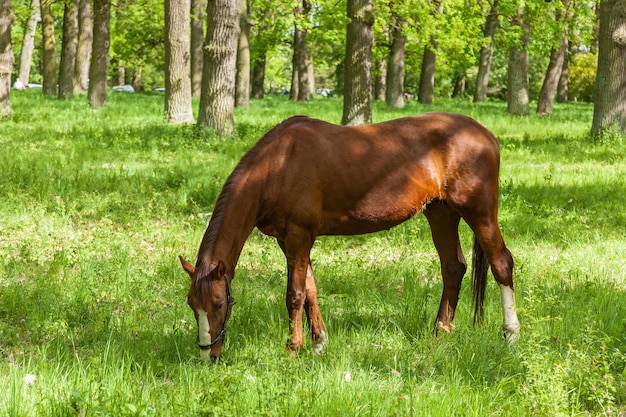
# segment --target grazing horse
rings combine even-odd
[[[287,260],[288,278],[286,296],[290,336],[287,348],[296,351],[304,345],[302,310],[306,313],[315,352],[319,353],[327,344],[328,338],[317,300],[317,291],[310,259],[310,250],[319,235],[354,235],[386,230],[423,212],[430,225],[433,241],[440,258],[443,281],[443,292],[434,328],[450,331],[466,266],[459,239],[458,228],[461,217],[474,232],[474,321],[482,319],[487,271],[490,265],[501,292],[504,336],[511,341],[518,337],[520,326],[516,315],[512,275],[513,259],[503,240],[497,218],[498,207],[499,147],[493,134],[468,116],[444,113],[427,113],[370,125],[345,127],[302,116],[292,117],[273,128],[244,156],[227,180],[219,196],[211,219],[201,242],[195,266],[180,257],[181,264],[192,279],[187,300],[196,317],[198,328],[197,342],[204,359],[220,357],[227,323],[234,302],[230,285],[242,249],[254,226],[267,235],[275,237]]]

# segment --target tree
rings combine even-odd
[[[202,70],[203,64],[203,43],[204,33],[203,29],[204,13],[204,9],[207,3],[203,0],[191,0],[191,69],[191,87],[193,97],[199,97],[201,89]]]
[[[529,115],[529,86],[528,73],[529,59],[528,48],[530,32],[529,24],[525,21],[522,10],[518,9],[515,16],[513,18],[512,23],[520,34],[519,39],[510,47],[509,52],[507,79],[507,110],[509,114],[518,115]]]
[[[238,13],[238,7],[237,0],[209,0],[207,8],[207,30],[204,51],[204,59],[199,113],[197,124],[198,128],[206,127],[215,130],[216,134],[232,136],[234,132],[234,98],[236,57],[239,34]]]
[[[88,100],[91,107],[98,108],[105,104],[107,96],[107,79],[109,64],[110,32],[110,0],[94,0],[93,15],[93,36],[92,57],[90,66],[89,77]]]
[[[307,33],[308,19],[311,7],[308,0],[302,0],[294,10],[295,18],[294,32],[293,51],[292,80],[290,94],[290,99],[304,102],[308,102],[309,98],[309,67],[310,63],[307,45]]]
[[[486,101],[489,76],[493,52],[494,36],[499,24],[497,7],[498,9],[498,0],[493,0],[491,7],[486,19],[483,34],[485,43],[480,51],[478,67],[478,72],[476,80],[476,85],[473,100],[473,102],[482,102]]]
[[[35,37],[37,25],[37,21],[40,15],[40,4],[39,0],[31,0],[29,17],[26,24],[24,34],[20,56],[20,63],[18,75],[18,78],[25,84],[29,83],[31,68],[32,55],[34,50]]]
[[[346,43],[343,108],[342,125],[355,125],[372,123],[372,98],[371,79],[372,69],[373,21],[372,0],[347,0],[347,15],[349,20],[346,33]]]
[[[56,47],[54,23],[54,18],[51,5],[53,0],[41,0],[40,4],[42,24],[43,58],[43,95],[55,95],[57,91],[56,60]]]
[[[91,0],[78,0],[77,6],[78,8],[78,37],[74,81],[74,92],[77,94],[86,94],[88,90],[91,53],[93,38],[93,30],[92,21]]]
[[[191,99],[190,56],[190,0],[165,0],[165,112],[168,122],[173,124],[194,122]]]
[[[389,54],[389,61],[387,66],[386,83],[386,104],[391,107],[396,108],[404,108],[404,74],[405,50],[407,38],[403,33],[403,28],[405,21],[394,12],[392,19],[392,42]]]
[[[434,93],[434,87],[436,63],[436,52],[438,48],[438,43],[434,35],[430,35],[430,42],[425,45],[423,55],[420,77],[420,81],[418,95],[418,101],[423,104],[432,104]],[[432,13],[436,16],[443,16],[443,0],[432,0],[432,5],[434,8]]]
[[[596,136],[601,134],[608,130],[616,130],[626,135],[626,0],[605,0],[600,4],[599,17],[600,26],[599,32],[598,67],[594,103],[594,111],[592,127],[592,134]]]
[[[64,99],[72,98],[74,93],[74,80],[78,38],[78,20],[76,0],[65,0],[64,10],[63,29],[61,57],[59,75],[58,99]]]
[[[11,76],[14,60],[11,42],[11,28],[14,19],[11,0],[0,0],[0,117],[4,117],[12,113],[10,101]]]
[[[537,109],[537,114],[551,114],[553,109],[555,96],[563,67],[563,63],[566,58],[568,42],[566,36],[564,35],[558,48],[552,48],[551,50],[549,63],[539,96],[538,100]]]
[[[238,43],[238,48],[236,66],[235,106],[240,107],[248,107],[250,94],[250,44],[249,42],[251,25],[250,24],[248,14],[248,6],[246,0],[239,0],[239,17],[240,33]]]

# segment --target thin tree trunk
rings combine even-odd
[[[544,81],[541,88],[538,100],[537,111],[538,114],[551,114],[553,110],[554,100],[563,66],[563,61],[567,52],[567,40],[564,36],[558,49],[552,49],[551,51],[549,63]]]
[[[367,124],[372,122],[372,87],[371,82],[372,64],[373,28],[374,19],[372,9],[372,0],[348,0],[347,7],[347,14],[349,21],[347,28],[344,82],[344,93],[342,125],[351,125]]]
[[[164,108],[166,117],[171,124],[194,123],[191,98],[190,57],[190,0],[165,0],[165,87]]]
[[[606,131],[615,130],[626,135],[626,0],[606,0],[600,4],[600,18],[598,56],[598,66],[594,102],[594,111],[592,127],[592,132],[594,136],[600,135]]]
[[[239,32],[237,0],[215,0],[209,2],[207,9],[207,32],[204,50],[202,87],[197,126],[201,128],[207,127],[214,130],[219,135],[225,135],[232,136],[234,132],[234,97],[236,57]]]
[[[374,80],[374,99],[380,101],[386,101],[386,95],[387,63],[387,59],[381,59],[375,62],[376,70]]]
[[[193,97],[199,97],[201,90],[202,71],[203,63],[203,32],[204,10],[206,6],[206,0],[191,0],[191,70],[191,88]]]
[[[239,20],[240,30],[238,46],[236,69],[235,106],[245,108],[249,106],[250,88],[250,44],[249,42],[251,25],[248,16],[248,8],[246,0],[239,0]]]
[[[512,46],[509,51],[508,72],[507,109],[509,114],[518,115],[529,115],[529,94],[528,90],[529,86],[528,73],[529,58],[528,54],[529,28],[521,19],[517,18],[514,24],[523,25],[523,33],[518,46]]]
[[[14,59],[11,41],[11,29],[14,17],[13,13],[11,0],[0,0],[0,118],[6,117],[12,113],[10,102],[11,74],[13,69]]]
[[[73,97],[74,93],[74,80],[78,38],[78,17],[76,0],[65,0],[64,16],[63,23],[63,31],[61,55],[59,75],[58,99],[68,99]]]
[[[458,75],[455,79],[453,92],[451,97],[453,98],[457,98],[462,97],[465,93],[466,82],[466,78],[465,74],[460,74],[462,75]]]
[[[56,63],[56,47],[54,21],[51,5],[52,0],[42,0],[40,4],[41,8],[42,30],[43,52],[42,60],[43,62],[43,94],[51,96],[56,94],[57,90]]]
[[[487,39],[488,45],[481,48],[479,57],[478,70],[476,81],[476,86],[473,99],[473,102],[484,102],[486,101],[490,69],[493,53],[493,47],[494,37],[499,24],[498,19],[498,14],[497,9],[498,5],[498,1],[494,0],[491,9],[487,18],[483,32],[483,36]]]
[[[40,4],[39,0],[31,0],[30,9],[30,16],[26,23],[20,56],[20,64],[18,77],[24,84],[28,84],[29,82],[34,46],[35,37],[37,25],[37,21],[40,15]]]
[[[308,18],[310,11],[310,5],[308,0],[301,0],[301,4],[296,7],[295,12],[296,19],[294,31],[293,69],[292,80],[292,86],[290,94],[291,99],[305,102],[309,102],[309,72],[308,74],[309,58],[306,41],[307,35],[307,31],[302,22]]]
[[[98,108],[102,106],[106,103],[107,95],[107,79],[109,63],[110,33],[110,0],[94,0],[93,17],[93,36],[92,57],[90,67],[89,78],[88,99],[89,103],[92,108]]]
[[[89,80],[89,74],[93,36],[92,13],[90,0],[78,0],[78,40],[75,69],[74,82],[74,92],[77,94],[86,94],[88,90]]]
[[[564,103],[568,102],[568,87],[569,65],[569,41],[568,44],[568,48],[564,56],[561,72],[557,88],[557,92],[556,101],[560,103]]]
[[[251,97],[256,99],[260,99],[264,98],[264,86],[265,70],[266,60],[265,51],[259,56],[256,61],[253,69],[252,82]]]
[[[418,96],[418,101],[423,104],[432,104],[434,92],[434,84],[436,61],[436,53],[437,45],[432,39],[430,45],[425,46],[423,57],[420,78],[420,82]]]
[[[404,67],[405,57],[406,37],[403,33],[403,27],[405,22],[397,16],[394,16],[393,21],[394,23],[391,49],[390,47],[389,62],[387,68],[386,93],[386,104],[393,108],[403,108],[405,104],[404,99]]]

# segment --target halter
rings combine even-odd
[[[198,346],[201,350],[208,350],[212,348],[219,342],[224,340],[227,327],[227,322],[230,317],[233,308],[227,308],[227,311],[222,330],[215,339],[211,341],[211,343],[204,345],[200,344],[199,337],[196,342]],[[224,278],[226,282],[226,291],[228,307],[232,307],[236,302],[232,295],[230,281],[228,277],[224,274]]]

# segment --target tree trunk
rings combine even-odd
[[[393,108],[403,108],[405,104],[404,99],[404,64],[405,58],[406,36],[402,33],[405,22],[397,16],[394,16],[393,21],[394,23],[392,44],[390,49],[389,62],[387,68],[386,93],[386,104]]]
[[[257,59],[254,66],[252,78],[252,82],[251,97],[257,99],[262,99],[264,96],[264,82],[265,74],[266,56],[264,51]]]
[[[20,64],[18,77],[24,84],[28,84],[29,82],[34,44],[38,18],[40,15],[40,4],[39,0],[31,0],[30,9],[30,13],[28,21],[26,23],[20,58]]]
[[[473,102],[484,102],[486,101],[490,68],[493,52],[493,45],[495,33],[499,25],[498,18],[498,0],[494,0],[488,16],[487,15],[485,26],[483,32],[484,38],[487,39],[488,45],[481,48],[479,57],[478,70],[476,81],[476,86],[474,94]]]
[[[11,41],[11,28],[14,18],[11,0],[0,0],[0,118],[6,117],[12,113],[10,101],[11,76],[14,60]]]
[[[296,18],[294,33],[293,67],[292,82],[292,86],[290,96],[291,99],[305,102],[309,102],[309,75],[308,71],[309,63],[309,56],[306,42],[307,32],[303,22],[308,19],[310,11],[310,5],[308,0],[302,0],[300,5],[297,6],[294,13]]]
[[[248,14],[247,0],[239,0],[239,18],[240,32],[239,36],[236,69],[235,107],[242,107],[246,108],[249,106],[250,88],[250,46],[249,42],[251,25],[249,21]]]
[[[76,0],[65,0],[62,43],[59,77],[58,96],[59,99],[66,99],[73,98],[74,92],[74,80],[78,38],[78,18]]]
[[[207,127],[214,130],[219,135],[233,136],[234,132],[234,98],[236,57],[239,32],[237,0],[212,0],[208,2],[207,13],[207,32],[204,50],[202,86],[197,126],[200,128]]]
[[[507,110],[509,114],[518,115],[529,115],[529,95],[528,90],[529,86],[528,73],[529,58],[528,54],[529,28],[524,22],[518,20],[514,24],[523,25],[523,33],[518,45],[511,47],[509,52],[508,71]]]
[[[164,108],[166,117],[169,123],[173,124],[188,123],[194,123],[191,98],[190,57],[190,0],[165,0],[165,87]]]
[[[462,97],[465,93],[466,82],[466,78],[465,74],[461,74],[456,76],[455,79],[453,92],[451,97],[453,98],[457,98]]]
[[[201,89],[202,70],[203,64],[203,31],[204,11],[206,4],[206,0],[191,0],[191,70],[191,88],[193,97],[199,97]]]
[[[549,63],[544,81],[541,88],[538,100],[537,111],[538,114],[551,114],[553,109],[555,96],[560,77],[564,59],[567,52],[567,39],[564,37],[561,41],[559,48],[551,50]]]
[[[110,0],[94,0],[93,15],[93,39],[92,54],[89,75],[88,102],[92,108],[98,108],[102,106],[106,103],[107,95],[107,81],[109,62],[110,34]]]
[[[374,99],[380,101],[386,101],[386,92],[387,84],[386,86],[387,72],[387,59],[380,59],[375,63],[376,67],[376,73],[374,79]]]
[[[418,101],[423,104],[432,104],[434,92],[434,84],[436,61],[436,54],[437,44],[432,39],[430,45],[425,46],[423,57],[421,70],[420,81],[418,96]]]
[[[570,51],[566,50],[564,57],[560,76],[557,88],[557,92],[556,101],[560,103],[564,103],[568,102],[568,76],[569,52]]]
[[[347,26],[344,83],[344,93],[342,125],[351,125],[367,124],[372,122],[372,92],[371,85],[372,63],[373,29],[374,19],[372,9],[372,0],[347,0],[347,14],[349,22]]]
[[[93,38],[93,30],[91,4],[91,0],[78,0],[78,39],[75,68],[74,83],[74,92],[77,94],[86,94],[88,90],[91,53]]]
[[[592,133],[595,137],[607,131],[614,130],[626,135],[626,0],[605,0],[600,5],[600,22],[599,33],[598,66],[594,102],[594,111],[592,127]]]
[[[41,8],[42,33],[43,49],[42,57],[43,67],[43,94],[51,96],[56,94],[57,90],[56,63],[56,46],[55,37],[54,18],[52,12],[51,4],[52,0],[41,0],[40,6]]]

